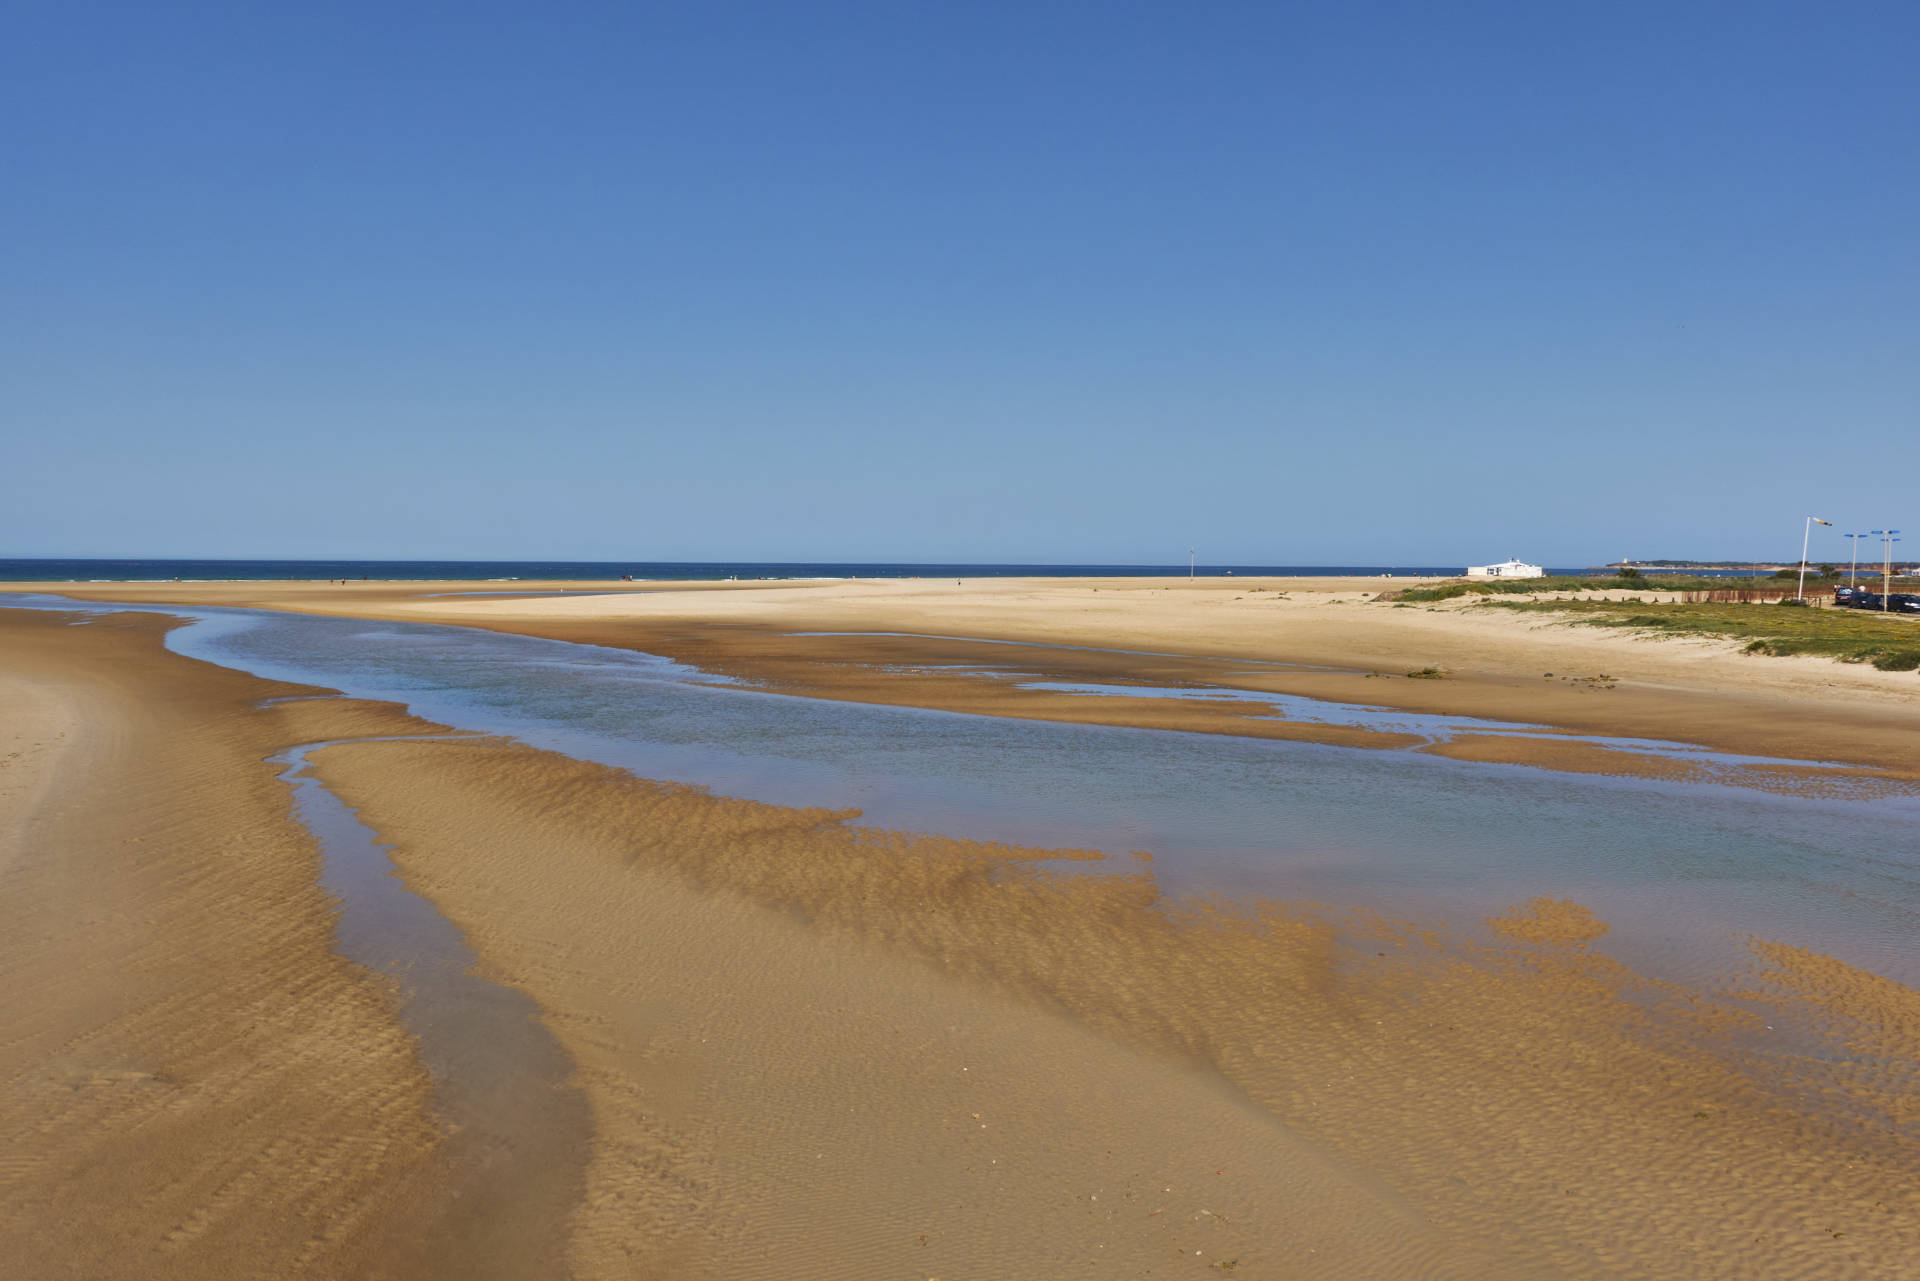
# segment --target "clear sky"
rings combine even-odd
[[[1795,556],[1807,512],[1849,529],[1920,525],[1920,4],[1880,3],[1211,2],[519,3],[21,2],[0,42],[0,554],[1180,562],[1444,564],[1509,556],[1572,566],[1627,556]],[[1815,556],[1846,557],[1838,532],[1817,530]]]

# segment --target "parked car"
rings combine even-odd
[[[1836,587],[1834,591],[1834,606],[1913,615],[1920,615],[1920,593],[1894,593],[1884,596],[1859,587]]]

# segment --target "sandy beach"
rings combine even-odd
[[[1755,940],[1749,967],[1707,987],[1652,978],[1593,949],[1610,924],[1558,897],[1513,903],[1476,936],[1298,901],[1169,899],[1146,861],[1060,862],[1059,853],[854,826],[845,813],[734,800],[495,738],[449,737],[391,705],[324,697],[166,652],[163,619],[0,611],[0,962],[10,1035],[0,1056],[7,1215],[0,1250],[36,1276],[1117,1277],[1907,1277],[1920,1245],[1915,1185],[1920,993],[1808,950]],[[1065,680],[1271,690],[1553,725],[1571,733],[1544,746],[1495,734],[1479,750],[1570,770],[1637,768],[1578,738],[1635,733],[1798,759],[1829,751],[1892,785],[1914,777],[1914,677],[1443,610],[1393,609],[1370,583],[1196,585],[1107,582],[736,585],[529,598],[434,596],[474,585],[193,584],[59,589],[94,598],[226,604],[466,625],[639,648],[809,696],[1239,734],[1273,734],[1233,704],[1021,690],[1007,670]],[[463,933],[483,980],[526,999],[563,1062],[535,1083],[533,1116],[498,1117],[480,1141],[428,1061],[486,1060],[487,1043],[406,1022],[396,980],[341,955],[340,905],[318,886],[322,854],[267,757],[321,739],[311,769],[390,850],[399,876]]]
[[[432,1156],[443,1139],[412,1044],[394,1023],[385,986],[333,952],[331,907],[316,883],[317,852],[262,757],[280,742],[319,728],[290,725],[313,703],[259,711],[258,699],[298,692],[161,653],[162,620],[129,615],[77,629],[55,616],[10,614],[0,633],[0,757],[0,958],[7,1036],[0,1052],[3,1216],[0,1249],[14,1274],[32,1277],[370,1275],[417,1254],[412,1217],[435,1196]]]

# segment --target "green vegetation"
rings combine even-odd
[[[1385,599],[1409,602],[1433,602],[1468,596],[1522,595],[1554,592],[1628,590],[1674,592],[1703,592],[1760,591],[1770,596],[1779,594],[1780,584],[1765,578],[1725,578],[1675,574],[1651,576],[1630,569],[1612,577],[1546,577],[1527,579],[1476,579],[1423,588],[1412,588],[1386,595]]]
[[[1421,669],[1410,671],[1406,674],[1409,679],[1443,679],[1446,674],[1442,669],[1429,666]]]
[[[1493,607],[1519,611],[1572,613],[1584,625],[1628,628],[1677,635],[1715,636],[1747,641],[1743,652],[1760,655],[1818,654],[1849,662],[1867,662],[1884,671],[1920,671],[1920,622],[1863,611],[1796,608],[1734,603],[1647,603],[1640,600],[1489,601]]]

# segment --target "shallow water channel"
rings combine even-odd
[[[1920,803],[1915,798],[1819,800],[1714,784],[1584,775],[1307,743],[1011,719],[794,697],[727,682],[658,656],[463,628],[171,606],[159,611],[197,620],[168,637],[177,652],[262,675],[405,704],[418,715],[462,730],[495,733],[656,778],[780,804],[858,808],[862,824],[1055,848],[1153,853],[1155,874],[1170,892],[1250,893],[1368,907],[1471,933],[1485,916],[1539,893],[1581,901],[1614,926],[1600,947],[1665,977],[1698,979],[1742,960],[1748,933],[1807,946],[1911,983],[1920,978]],[[74,609],[65,599],[0,597],[0,602]]]
[[[347,805],[326,788],[307,761],[310,754],[331,744],[324,741],[299,745],[272,758],[293,790],[296,817],[315,835],[323,850],[322,887],[348,907],[338,925],[338,946],[345,955],[396,980],[402,1020],[417,1033],[426,1068],[449,1096],[448,1111],[462,1120],[461,1141],[484,1148],[525,1149],[530,1116],[551,1127],[557,1110],[576,1109],[572,1122],[585,1129],[584,1104],[552,1098],[544,1083],[565,1079],[567,1058],[539,1020],[537,1006],[521,992],[488,982],[477,975],[478,958],[459,931],[428,900],[408,890],[394,874],[387,850]]]

